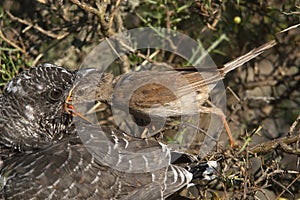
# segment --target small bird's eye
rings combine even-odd
[[[62,95],[63,94],[63,90],[59,88],[55,88],[51,89],[48,95],[49,99],[52,101],[58,101]]]

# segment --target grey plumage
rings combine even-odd
[[[70,123],[71,118],[63,110],[64,101],[66,93],[71,86],[75,78],[76,75],[65,69],[48,64],[32,68],[23,72],[7,84],[1,97],[0,109],[1,113],[1,120],[0,129],[1,133],[0,142],[3,146],[23,150],[30,150],[33,148],[39,148],[45,145],[49,145],[55,140],[65,134],[64,132],[66,129],[65,125]]]
[[[132,137],[120,131],[103,128],[99,131],[99,127],[79,119],[74,119],[72,115],[65,110],[65,101],[76,79],[81,73],[69,71],[51,64],[44,64],[22,72],[8,84],[0,98],[0,141],[3,164],[0,175],[1,192],[0,197],[7,199],[151,199],[162,199],[172,194],[189,183],[194,178],[192,172],[200,168],[196,165],[190,171],[182,167],[172,164],[172,151],[166,146],[156,141]],[[201,167],[201,172],[205,170],[206,165]],[[197,172],[197,176],[201,178],[201,173]]]

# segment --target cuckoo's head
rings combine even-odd
[[[26,149],[39,148],[63,137],[72,120],[72,115],[65,110],[65,102],[76,78],[76,72],[72,72],[60,67],[50,64],[44,64],[24,71],[19,74],[7,84],[0,99],[0,109],[1,113],[0,120],[0,130],[1,132],[0,141],[3,145],[20,149]]]

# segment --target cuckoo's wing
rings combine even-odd
[[[124,176],[130,176],[131,174],[142,173],[145,175],[151,175],[151,183],[145,184],[142,188],[142,190],[135,190],[126,198],[131,199],[157,199],[164,198],[172,194],[188,184],[192,180],[193,176],[192,174],[182,167],[171,164],[178,156],[165,145],[158,142],[150,138],[148,139],[143,139],[130,136],[120,131],[97,131],[98,126],[83,126],[81,124],[77,128],[79,134],[84,142],[86,147],[91,150],[94,150],[95,157],[104,165],[108,165],[119,171],[125,171]],[[97,133],[96,135],[86,134],[87,132],[92,133]],[[191,158],[186,162],[195,162]],[[183,157],[183,152],[179,157]],[[104,152],[103,149],[107,149]],[[137,180],[139,183],[141,180]]]
[[[1,180],[2,188],[1,195],[6,199],[28,199],[32,198],[41,199],[68,199],[75,198],[84,199],[95,197],[103,197],[103,199],[108,199],[112,197],[112,194],[117,194],[119,189],[117,176],[116,176],[106,167],[97,164],[93,157],[91,155],[80,142],[75,140],[64,141],[49,148],[35,153],[19,155],[5,161],[3,169],[1,171]]]
[[[84,126],[78,128],[86,131],[89,135],[85,135],[84,143],[79,137],[64,140],[55,144],[49,148],[28,154],[27,153],[7,159],[4,163],[1,173],[1,197],[8,199],[28,199],[32,198],[41,199],[124,199],[135,199],[142,196],[153,196],[152,200],[168,195],[186,185],[188,181],[181,181],[181,176],[178,180],[178,185],[170,190],[168,189],[169,185],[175,185],[175,178],[182,175],[179,171],[173,170],[168,166],[160,165],[165,162],[165,158],[161,157],[169,150],[164,146],[154,142],[130,137],[124,134],[114,133],[110,134],[99,131],[97,127],[92,125]],[[113,145],[109,147],[107,139],[111,141]],[[171,179],[171,184],[166,181],[166,177]],[[138,154],[131,154],[135,152]]]
[[[170,149],[166,145],[162,144],[151,138],[147,139],[136,138],[118,130],[111,130],[107,128],[87,123],[81,120],[75,125],[79,136],[84,145],[91,154],[96,158],[98,162],[105,166],[113,167],[115,170],[122,171],[129,173],[142,173],[155,171],[170,166],[171,156]]]
[[[153,176],[152,173],[128,173],[117,171],[109,167],[99,164],[95,158],[86,149],[81,143],[76,140],[70,140],[59,143],[48,149],[35,153],[21,155],[6,161],[4,167],[1,171],[1,186],[2,184],[1,196],[6,199],[28,199],[32,198],[41,199],[123,199],[134,195],[138,190],[145,191],[150,191],[152,187]],[[161,193],[162,188],[156,191],[151,191],[152,193]],[[160,172],[156,172],[164,176],[165,170]],[[161,185],[161,180],[157,180],[157,186]]]

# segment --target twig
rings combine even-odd
[[[82,2],[82,3],[78,0],[70,0],[70,1],[78,6],[82,9],[90,13],[97,15],[99,17],[102,15],[101,10],[98,10],[92,7],[87,4]]]
[[[36,66],[39,61],[44,55],[45,54],[40,53],[34,60],[32,64],[32,66]]]
[[[26,52],[27,51],[23,48],[22,48],[16,44],[12,41],[5,37],[1,29],[0,30],[0,37],[7,43],[15,48],[19,51],[20,51],[25,54]]]
[[[105,15],[106,7],[107,9],[107,4],[105,3],[99,3],[101,2],[96,3],[98,9],[95,8],[83,2],[81,2],[78,0],[70,0],[70,1],[78,6],[82,9],[99,17],[101,28],[102,32],[104,36],[109,37],[113,35],[113,33],[109,27],[109,22],[107,22]]]
[[[296,120],[295,120],[290,128],[288,135],[293,135],[295,131],[295,129],[298,124],[300,120],[300,116],[299,114]]]
[[[271,179],[271,180],[282,188],[283,188],[283,193],[286,192],[287,192],[291,195],[294,196],[294,194],[286,187],[281,183],[276,180],[272,178]]]
[[[291,150],[287,145],[298,142],[300,139],[300,134],[293,136],[288,136],[284,137],[270,141],[260,144],[256,145],[248,150],[253,154],[256,153],[265,153],[271,151],[272,151],[277,148],[281,148],[284,152],[297,155],[300,155],[300,150]]]
[[[252,136],[258,133],[262,128],[260,125],[258,128],[253,131],[249,136],[248,133],[245,139],[245,141],[243,145],[240,149],[238,153],[239,154],[245,150],[246,148],[248,151],[248,148],[247,148],[249,144],[252,140]],[[247,150],[246,152],[248,152]]]
[[[31,24],[33,23],[26,21],[28,20],[21,19],[17,17],[16,17],[13,15],[8,11],[6,11],[7,15],[13,20],[18,21],[18,22],[26,25],[29,26],[22,31],[26,30],[26,31],[32,27],[33,28],[47,36],[55,39],[60,40],[64,38],[68,35],[70,34],[68,32],[60,35],[53,33],[50,31],[48,31],[42,28],[39,25],[35,24]]]
[[[108,38],[105,38],[105,40],[110,48],[121,61],[124,62],[122,59],[122,58],[118,52],[114,47]]]
[[[123,22],[120,15],[119,9],[121,2],[121,0],[117,0],[115,3],[114,7],[111,11],[109,22],[109,27],[113,27],[114,18],[117,16],[117,20],[116,20],[118,25],[117,29],[123,29]]]
[[[300,173],[286,188],[288,189],[290,187],[300,178]],[[278,198],[281,197],[284,193],[286,190],[284,190],[276,197],[276,199],[280,199]]]

